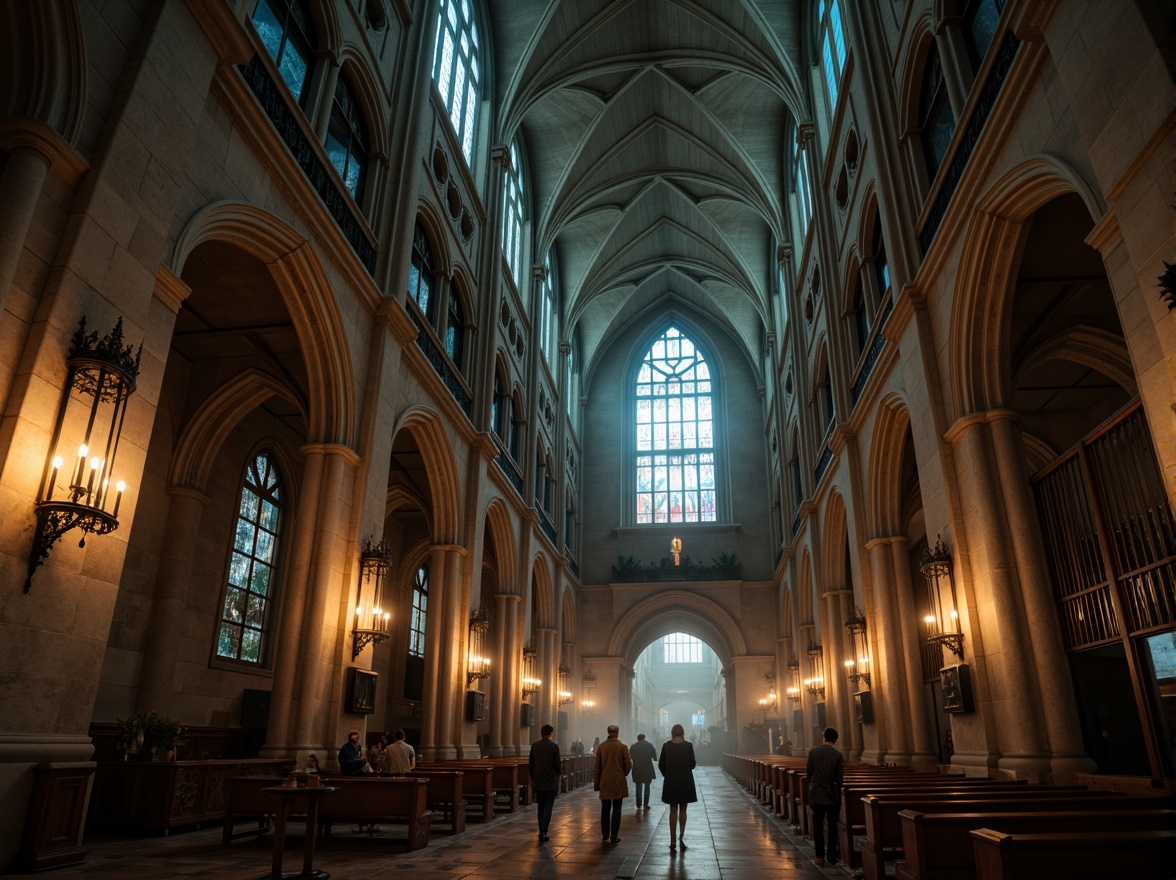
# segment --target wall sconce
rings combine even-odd
[[[855,682],[864,681],[866,685],[870,686],[870,664],[866,634],[867,624],[864,612],[856,607],[844,624],[850,638],[850,645],[851,657],[844,661],[848,680]]]
[[[357,603],[355,627],[353,629],[353,660],[370,643],[378,644],[389,637],[390,614],[382,609],[382,596],[384,580],[390,568],[391,558],[391,550],[384,539],[374,546],[369,539],[360,555],[361,577],[361,586],[360,591],[362,600],[362,584],[374,582],[371,605],[365,613],[362,602]]]
[[[952,561],[950,553],[942,541],[938,534],[935,548],[927,547],[920,564],[920,570],[926,580],[931,604],[929,612],[924,618],[927,629],[926,643],[948,648],[958,657],[963,658],[963,635],[960,629],[952,571]]]
[[[788,686],[786,689],[786,694],[789,700],[795,703],[800,703],[801,697],[800,662],[794,655],[788,662],[787,666],[788,672]]]
[[[131,346],[123,346],[123,322],[121,316],[109,334],[100,340],[96,331],[86,335],[84,316],[72,338],[67,361],[68,371],[61,404],[35,506],[36,524],[23,592],[29,592],[34,572],[47,558],[55,542],[74,527],[83,530],[79,547],[84,547],[87,534],[104,535],[118,528],[118,512],[126,485],[124,481],[116,482],[112,508],[108,511],[110,483],[129,397],[135,390],[143,345],[133,354]],[[75,464],[70,464],[70,481],[62,498],[54,498],[59,476],[70,456],[61,454],[80,437]]]
[[[489,626],[489,615],[485,606],[481,605],[471,617],[469,623],[469,640],[467,666],[467,689],[476,681],[489,677],[490,660],[485,653],[485,639]]]
[[[814,696],[823,698],[825,694],[825,689],[823,677],[823,649],[822,644],[810,642],[807,649],[809,660],[809,677],[804,683],[808,692]]]
[[[570,669],[567,664],[560,662],[558,669],[558,687],[557,691],[558,705],[563,706],[573,701],[573,694],[568,690],[569,686]]]
[[[582,701],[582,707],[589,709],[593,708],[596,704],[594,700],[590,699],[586,699]]]
[[[536,675],[537,659],[537,648],[533,639],[524,646],[522,653],[522,696],[525,701],[540,689],[542,682]]]

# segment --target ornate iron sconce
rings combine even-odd
[[[110,483],[129,398],[135,391],[143,345],[133,354],[131,345],[123,346],[123,322],[121,316],[109,334],[99,340],[97,332],[86,334],[83,316],[70,344],[62,403],[49,447],[49,453],[35,507],[36,524],[23,592],[29,592],[34,572],[47,558],[56,541],[75,527],[83,531],[78,547],[84,547],[87,534],[104,535],[118,528],[118,513],[126,483],[117,480],[112,507],[108,510]],[[81,438],[65,497],[55,500],[56,483],[67,458],[61,454],[63,443],[68,445]]]
[[[804,683],[807,690],[812,696],[823,698],[825,694],[823,660],[823,646],[819,643],[810,642],[807,649],[809,660],[809,677]]]
[[[382,603],[382,596],[384,581],[391,565],[391,550],[384,539],[374,546],[369,538],[360,556],[361,576],[361,599],[356,608],[356,624],[353,630],[353,660],[369,644],[378,644],[389,638],[390,613],[383,610]],[[362,603],[362,584],[374,582],[372,603],[365,613]]]
[[[522,653],[522,675],[521,686],[522,696],[524,700],[528,699],[539,690],[542,682],[536,675],[537,659],[538,650],[533,639],[524,646]]]
[[[490,659],[485,655],[485,638],[489,628],[489,613],[483,604],[471,617],[469,623],[469,641],[467,659],[467,688],[471,687],[474,681],[487,678],[489,674]]]
[[[581,704],[586,708],[591,708],[595,706],[595,701],[593,697],[596,684],[596,678],[592,670],[587,670],[582,677],[582,683],[585,694],[585,698]]]
[[[801,699],[800,663],[797,657],[793,655],[787,663],[788,675],[788,686],[786,689],[787,698],[794,703],[799,703]]]
[[[844,661],[848,680],[855,682],[864,681],[866,685],[870,686],[870,663],[867,638],[866,637],[867,623],[863,610],[855,608],[844,624],[850,638],[851,657]]]
[[[570,669],[566,664],[561,662],[558,669],[558,689],[557,693],[559,706],[564,706],[573,701],[573,694],[568,690],[569,684]]]
[[[938,535],[934,549],[928,547],[920,563],[920,570],[926,580],[931,606],[924,620],[928,628],[926,643],[948,648],[958,657],[963,658],[963,634],[960,628],[952,570],[951,555],[942,540]]]

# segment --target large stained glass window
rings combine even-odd
[[[270,608],[274,598],[276,556],[282,497],[280,480],[268,455],[258,454],[246,466],[238,509],[221,622],[217,642],[218,657],[256,664],[263,664],[266,632]]]
[[[827,1],[821,0],[818,9],[818,24],[820,35],[822,68],[829,99],[830,112],[837,106],[841,76],[845,66],[847,55],[845,40],[838,0]]]
[[[636,380],[636,520],[637,524],[707,522],[716,522],[716,490],[712,375],[710,368],[692,340],[672,325],[656,339],[644,357]]]

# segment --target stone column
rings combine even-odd
[[[11,151],[0,178],[0,319],[6,302],[51,163],[51,157],[31,144],[23,144]]]
[[[902,629],[897,601],[888,538],[876,538],[867,543],[866,549],[870,557],[874,614],[867,631],[873,642],[871,684],[875,702],[874,711],[878,732],[877,755],[865,755],[867,760],[908,764],[911,756],[909,711],[904,692],[904,665],[902,661]]]
[[[889,538],[893,579],[897,601],[904,663],[903,683],[906,694],[907,711],[910,719],[912,763],[920,769],[935,769],[938,762],[938,748],[928,717],[925,699],[922,666],[921,642],[924,630],[914,603],[914,588],[911,582],[910,561],[910,541],[904,536]]]
[[[511,604],[518,602],[520,597],[499,592],[495,597],[495,611],[492,617],[492,636],[494,645],[490,678],[491,688],[489,696],[490,732],[491,740],[489,754],[493,757],[501,757],[507,738],[506,719],[505,715],[506,683],[504,676],[506,668],[507,620],[514,612]]]
[[[823,593],[825,622],[822,635],[823,653],[822,657],[825,668],[826,710],[826,725],[836,728],[840,732],[839,748],[848,749],[851,738],[851,729],[858,726],[852,723],[853,716],[849,708],[849,683],[845,674],[844,660],[847,655],[844,645],[843,615],[841,611],[843,590],[831,590]]]
[[[559,655],[558,634],[556,630],[545,628],[538,630],[539,639],[538,674],[542,681],[536,706],[536,723],[539,727],[548,722],[555,728],[557,719],[556,715],[558,682],[558,667]]]
[[[521,701],[520,679],[521,669],[521,653],[524,641],[520,635],[523,613],[523,604],[520,596],[519,601],[515,602],[508,620],[505,655],[504,682],[504,711],[503,715],[506,726],[506,737],[504,741],[504,755],[515,756],[520,755],[521,735],[519,708]]]
[[[962,509],[970,513],[964,518],[977,620],[970,625],[981,630],[988,682],[981,690],[990,700],[979,708],[982,713],[990,713],[1001,722],[992,728],[998,742],[988,746],[1000,754],[998,767],[1033,777],[1045,770],[1047,750],[1029,641],[1022,589],[1007,529],[1000,474],[995,466],[990,429],[985,414],[974,414],[961,420],[947,434],[954,449]],[[957,595],[962,585],[957,581]]]
[[[186,594],[190,584],[196,550],[195,536],[199,535],[203,513],[211,499],[204,493],[194,489],[172,486],[167,489],[171,499],[158,567],[139,680],[138,704],[152,707],[170,715],[175,687],[175,671],[186,608]],[[276,621],[272,631],[278,631],[280,626]]]
[[[439,740],[438,730],[440,714],[445,710],[441,697],[441,658],[443,651],[446,607],[452,600],[439,585],[443,580],[443,553],[435,546],[431,551],[428,564],[429,590],[426,623],[423,681],[422,720],[420,751],[426,760],[436,760]]]
[[[446,596],[440,623],[440,639],[436,689],[433,693],[437,709],[434,744],[436,760],[456,759],[463,726],[464,697],[466,678],[466,656],[468,648],[469,610],[461,598],[460,548],[450,545],[437,545],[433,550],[432,561],[441,574],[440,592]],[[431,583],[430,598],[433,592]]]
[[[299,662],[300,694],[295,710],[294,745],[301,749],[317,749],[327,744],[322,741],[327,734],[325,721],[330,701],[326,678],[338,669],[335,643],[327,634],[336,632],[338,613],[332,595],[332,585],[340,577],[336,565],[336,550],[345,539],[348,527],[344,504],[348,470],[354,471],[359,463],[358,457],[349,448],[335,444],[314,444],[303,448],[303,454],[317,453],[323,456],[322,480],[313,532],[311,556],[307,584],[307,602],[302,627]]]
[[[1029,640],[1038,681],[1038,691],[1051,758],[1051,779],[1057,781],[1072,780],[1075,772],[1095,772],[1096,764],[1087,757],[1082,739],[1065,649],[1056,623],[1057,609],[1050,587],[1051,581],[1044,556],[1040,532],[1025,466],[1025,455],[1018,424],[1019,416],[1011,409],[990,412],[990,425],[1012,549],[1019,574]]]
[[[282,605],[280,630],[278,637],[266,744],[260,752],[261,757],[284,757],[294,754],[291,740],[294,720],[294,695],[300,684],[299,656],[301,631],[307,612],[307,579],[314,542],[325,457],[322,450],[307,446],[303,451],[304,459],[301,483],[303,489],[299,502],[298,514],[291,537],[286,578],[282,584],[285,595]]]

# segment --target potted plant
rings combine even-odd
[[[141,708],[127,719],[117,719],[119,730],[120,744],[124,744],[127,750],[127,755],[138,754],[140,760],[155,758],[162,760],[174,759],[174,753],[176,748],[185,744],[182,725],[179,719],[167,715],[152,708]]]

